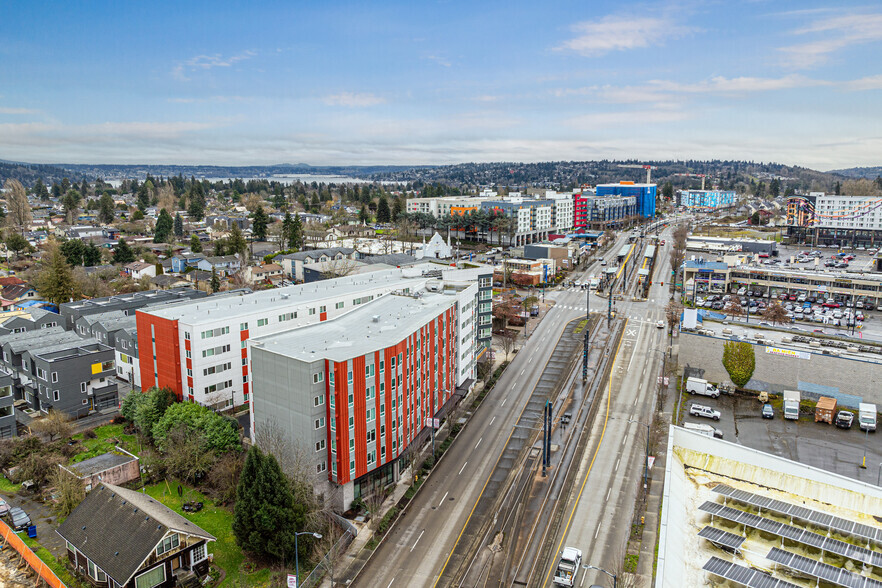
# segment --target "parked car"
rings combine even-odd
[[[1,498],[0,499],[0,516],[6,516],[9,512],[10,508],[7,502]]]
[[[765,403],[762,408],[762,418],[767,419],[774,419],[775,414],[773,406],[769,403]]]
[[[721,416],[720,412],[708,406],[696,404],[692,404],[689,410],[689,414],[693,416],[698,416],[712,419],[718,421]]]
[[[853,423],[854,416],[852,412],[846,411],[839,411],[835,418],[834,424],[839,428],[846,429],[850,429]]]
[[[662,320],[658,320],[656,324],[656,327],[659,329],[663,329],[664,327],[665,326],[663,321]]]
[[[25,529],[31,525],[31,520],[24,510],[18,507],[12,507],[8,513],[12,523],[11,526],[15,531],[19,531]]]

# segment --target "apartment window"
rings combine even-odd
[[[247,366],[248,362],[247,357],[243,357],[241,361],[242,362],[242,366]]]
[[[327,468],[326,467],[326,463],[327,462],[323,461],[321,463],[317,464],[316,469],[316,470],[318,474],[325,472]]]
[[[325,420],[324,416],[319,418],[314,421],[315,429],[320,429],[324,427],[325,425]]]
[[[391,369],[394,370],[395,370],[396,364],[396,358],[393,356],[391,359]]]
[[[381,359],[379,363],[379,369],[381,374],[384,373],[384,364],[385,364],[384,360]]]
[[[335,309],[339,310],[344,308],[345,303],[341,301],[342,302],[337,302],[335,305]]]
[[[364,377],[368,378],[374,376],[374,366],[375,365],[371,364],[365,367],[366,376]]]
[[[377,451],[373,450],[370,452],[368,452],[367,457],[367,461],[368,465],[373,465],[376,461],[376,452]]]
[[[186,351],[186,358],[190,359],[192,357],[191,352],[189,349],[187,350]],[[155,353],[154,355],[154,360],[155,358]]]
[[[381,460],[384,459],[385,459],[386,454],[386,450],[385,446],[382,446],[381,449]]]
[[[372,429],[367,432],[367,436],[366,441],[368,443],[374,442],[376,439],[376,429]]]
[[[335,375],[333,369],[329,371],[329,385],[333,387],[335,383]]]
[[[380,416],[382,417],[385,413],[385,404],[381,404],[380,407]]]
[[[115,361],[111,360],[110,361],[106,361],[101,364],[101,370],[104,371],[113,370],[114,368],[114,362]]]
[[[366,400],[372,400],[374,399],[376,395],[374,386],[369,386],[371,387],[366,388]]]
[[[244,323],[240,323],[240,331],[243,331],[248,330],[248,323],[246,322],[242,322]]]
[[[355,470],[355,462],[356,461],[352,460],[350,462],[350,473],[353,474],[354,474]]]
[[[203,543],[194,548],[191,552],[191,565],[202,561],[207,558],[206,545]]]
[[[85,393],[87,390],[87,386],[86,382],[81,382],[81,393]]]
[[[322,440],[321,440],[315,444],[316,452],[318,452],[324,450],[326,446],[325,441],[323,438]]]
[[[201,334],[201,338],[204,339],[211,338],[228,334],[230,330],[228,325],[224,327],[221,327],[204,331]]]
[[[320,372],[318,373],[313,374],[313,383],[316,384],[320,383],[324,381],[324,373]]]
[[[216,373],[220,373],[231,369],[232,364],[231,362],[227,362],[214,366],[208,367],[203,370],[203,375],[206,376],[211,375]],[[191,370],[188,370],[188,375],[192,375]]]
[[[347,382],[350,384],[352,384],[353,380],[353,374],[352,370],[349,370],[347,373]]]
[[[91,578],[99,582],[106,582],[106,576],[91,560],[87,560],[88,562],[88,573]]]
[[[241,349],[245,349],[247,346],[247,342],[246,340],[242,340],[240,343],[240,347]]]
[[[53,393],[53,397],[54,401],[58,402],[60,399],[60,394],[59,390],[55,390]]]
[[[314,397],[314,406],[316,407],[324,405],[325,401],[324,393]]]
[[[56,372],[52,372],[51,376],[51,380],[53,383],[57,383],[58,381],[58,373]]]
[[[268,323],[268,318],[260,318],[262,319],[258,319],[257,324],[258,327],[262,327],[267,325]]]
[[[316,308],[309,308],[308,313],[309,316],[315,315]]]
[[[354,439],[351,437],[350,436],[349,442],[349,446],[350,450],[353,450],[354,448]]]
[[[353,393],[350,391],[348,394],[348,404],[351,406],[353,404],[354,398]]]
[[[205,358],[209,357],[230,351],[231,347],[228,343],[227,345],[220,346],[208,349],[202,351],[202,357]]]
[[[385,384],[382,380],[380,383],[379,390],[381,394],[384,393],[385,388]]]
[[[280,314],[278,318],[279,322],[283,322],[295,319],[297,317],[297,313],[295,312],[290,312],[288,313]]]
[[[355,416],[351,415],[349,417],[349,429],[354,428],[354,417]]]
[[[185,334],[185,340],[191,340],[191,336],[190,333],[185,331],[184,336]],[[81,326],[81,331],[85,330],[82,327]]]
[[[372,408],[371,409],[367,409],[366,414],[366,422],[371,422],[375,421],[376,409]]]
[[[322,305],[321,307],[320,305],[319,312],[321,313],[325,313],[326,311],[326,306]]]
[[[172,534],[167,537],[157,546],[156,550],[156,554],[160,556],[178,547],[179,545],[179,538],[178,534]]]
[[[211,385],[204,388],[205,394],[208,394],[227,389],[233,387],[233,383],[232,379],[227,381]]]
[[[46,373],[43,369],[38,367],[37,370],[37,377],[41,379],[46,380]],[[26,369],[27,367],[24,361],[22,363],[22,367]]]

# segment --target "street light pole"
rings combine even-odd
[[[609,572],[606,570],[599,567],[588,564],[583,564],[583,568],[588,569],[593,569],[601,572],[612,578],[614,583],[614,588],[617,588],[617,578],[616,574]]]
[[[869,428],[866,429],[865,442],[863,460],[861,465],[860,467],[864,469],[868,468],[866,462],[867,456],[868,438]]]
[[[295,567],[296,588],[300,588],[299,575],[299,555],[298,542],[297,538],[301,535],[310,535],[316,539],[321,539],[322,535],[318,533],[310,532],[295,532],[295,561],[296,569]]]
[[[643,485],[645,490],[647,487],[648,467],[649,447],[650,426],[648,424],[635,420],[631,420],[629,419],[628,423],[635,423],[643,426],[647,428],[646,439],[646,453],[644,463]]]

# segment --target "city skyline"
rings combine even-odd
[[[6,7],[0,30],[0,159],[31,162],[256,165],[303,162],[315,165],[444,164],[472,161],[527,161],[613,159],[745,159],[806,166],[821,170],[878,164],[880,116],[875,107],[882,82],[878,61],[882,39],[882,10],[857,3],[769,2],[743,2],[555,3],[551,6],[522,3],[354,3],[322,4],[269,2],[261,5],[153,3],[149,5],[23,3]]]

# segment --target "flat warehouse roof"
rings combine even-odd
[[[394,345],[444,311],[455,305],[457,301],[455,293],[424,293],[420,296],[391,295],[380,298],[336,319],[260,338],[254,339],[252,344],[255,348],[266,350],[306,362],[328,359],[335,361],[343,361]]]

